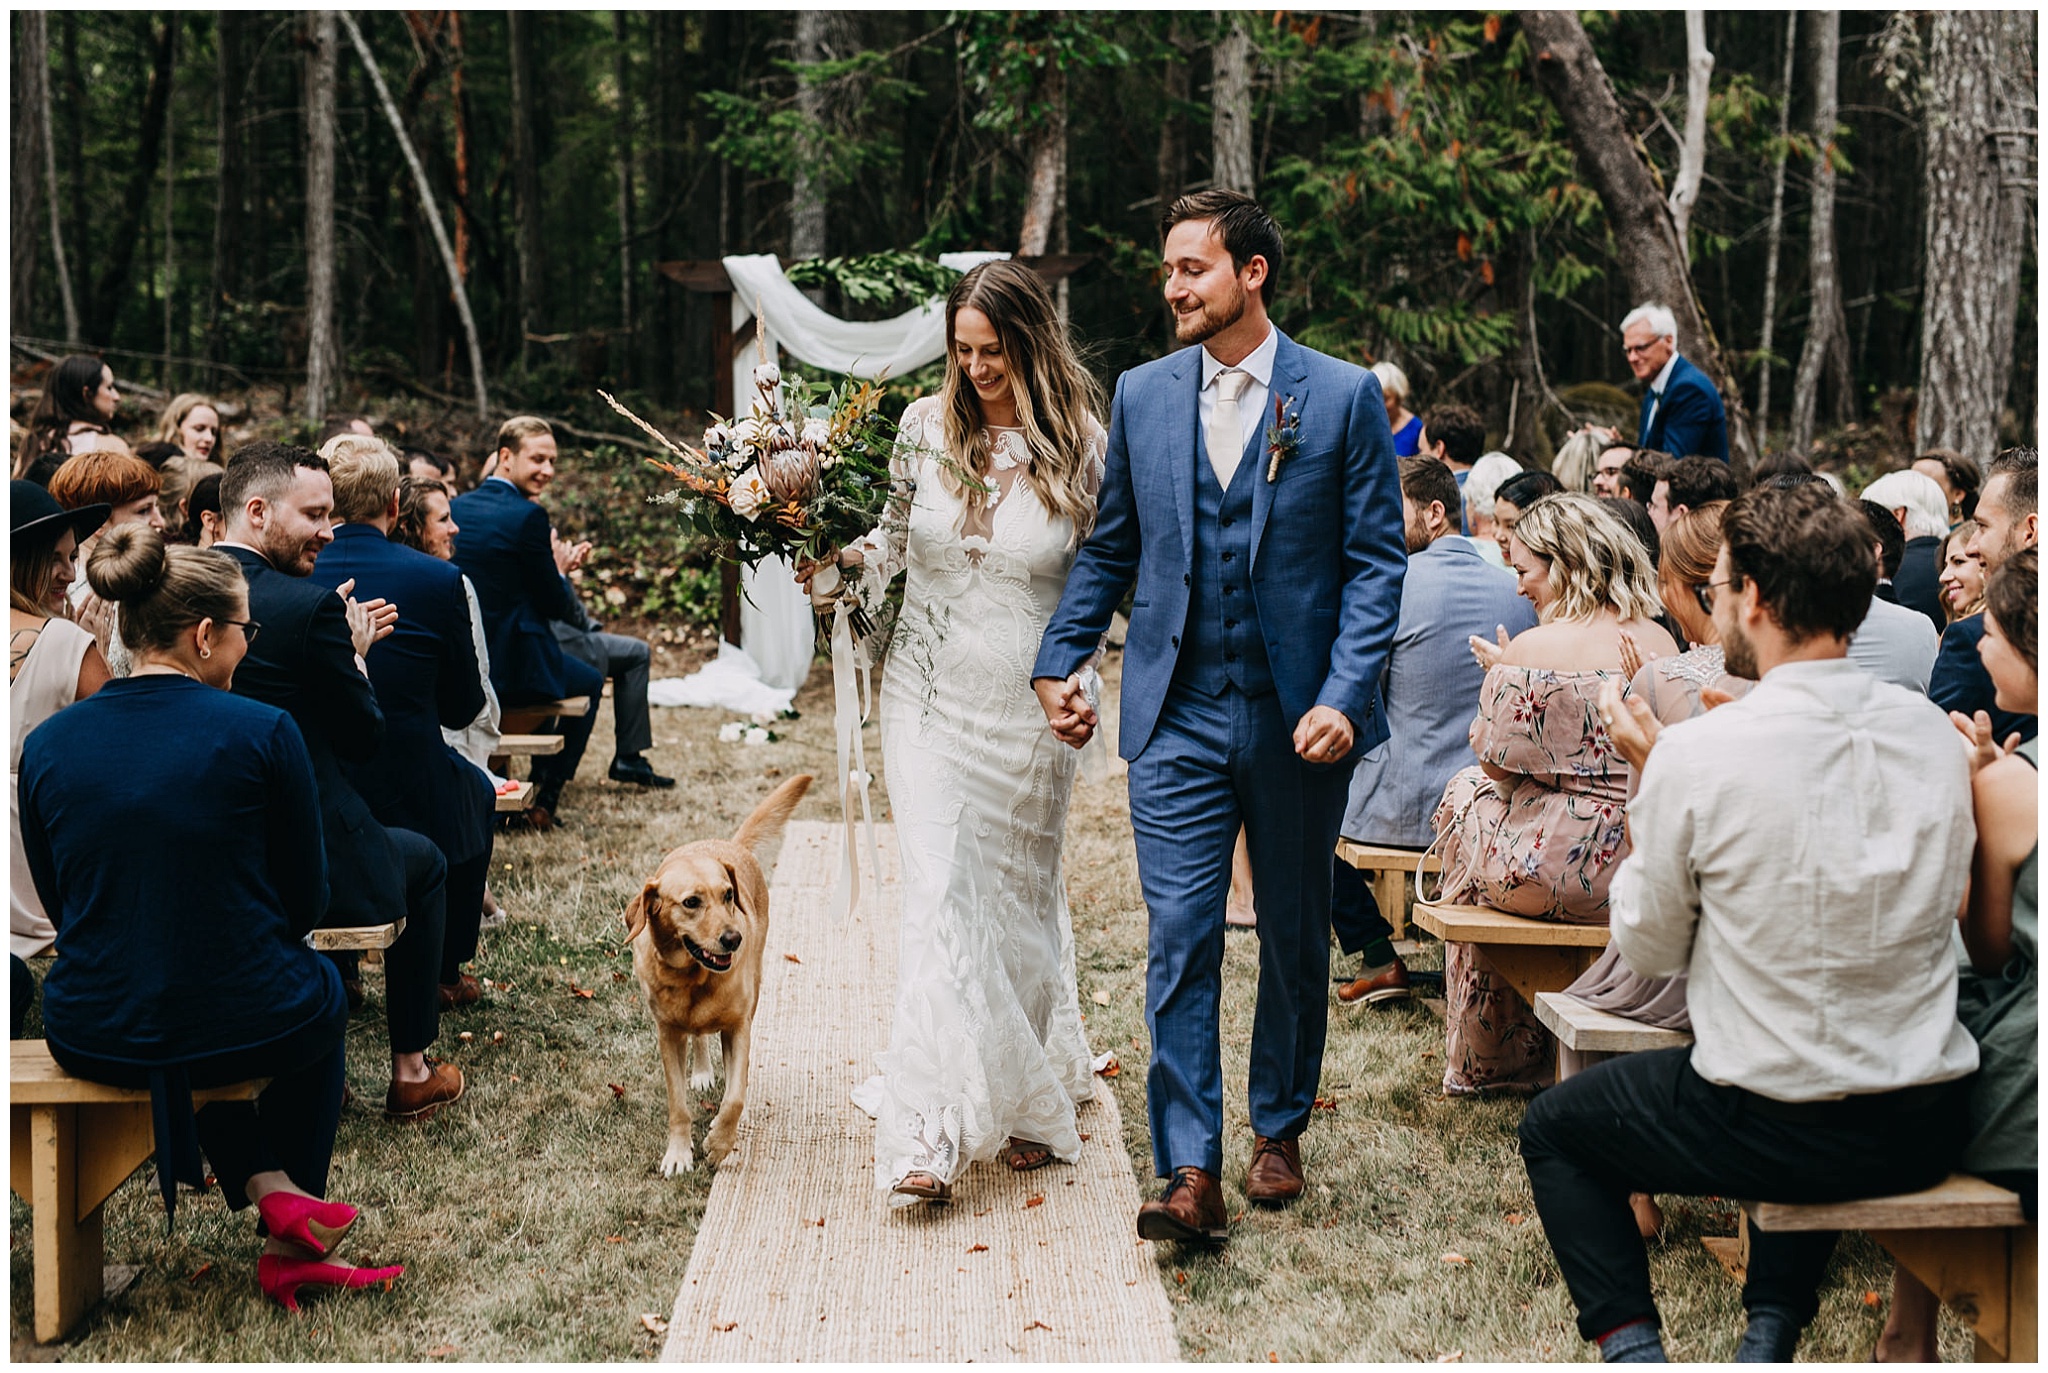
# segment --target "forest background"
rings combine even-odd
[[[1391,358],[1410,376],[1417,408],[1456,399],[1480,410],[1497,445],[1538,467],[1575,423],[1635,415],[1616,325],[1645,294],[1680,293],[1681,343],[1730,393],[1738,462],[1784,446],[1871,473],[1939,444],[1983,458],[2036,430],[2036,15],[2016,12],[1069,12],[1003,11],[336,12],[14,11],[11,306],[18,412],[46,359],[82,347],[103,353],[130,386],[136,427],[158,391],[222,395],[234,437],[306,431],[333,409],[373,413],[388,433],[474,461],[501,416],[526,409],[564,418],[581,447],[563,513],[618,554],[606,595],[626,613],[708,612],[710,550],[679,549],[662,511],[616,497],[659,488],[597,400],[598,385],[687,434],[712,404],[714,296],[685,290],[658,265],[754,251],[813,260],[799,276],[835,314],[879,318],[944,284],[939,251],[980,248],[1085,259],[1059,289],[1075,333],[1104,380],[1173,346],[1157,283],[1155,218],[1176,194],[1214,184],[1258,194],[1288,231],[1276,318],[1298,339],[1361,364]],[[936,371],[896,380],[904,400]]]

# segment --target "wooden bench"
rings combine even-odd
[[[1703,1243],[1739,1281],[1746,1273],[1750,1227],[1772,1231],[1863,1230],[1973,1328],[1977,1338],[1976,1359],[1980,1362],[2037,1360],[2038,1227],[2025,1222],[2018,1195],[1978,1178],[1956,1173],[1937,1186],[1921,1192],[1849,1202],[1806,1204],[1742,1201],[1738,1237],[1703,1239]]]
[[[555,701],[503,709],[501,713],[501,729],[505,734],[533,734],[546,719],[562,717],[579,717],[589,714],[593,704],[590,696],[578,696]]]
[[[1531,1003],[1543,991],[1561,991],[1592,965],[1608,942],[1609,932],[1605,925],[1579,925],[1530,919],[1479,906],[1419,903],[1414,908],[1414,923],[1446,943],[1465,943],[1474,945],[1501,976]]]
[[[501,793],[496,797],[495,812],[502,814],[514,814],[522,812],[530,805],[536,786],[532,781],[521,782],[517,791]]]
[[[488,770],[500,776],[511,777],[511,760],[521,757],[527,758],[558,755],[566,747],[566,739],[560,734],[519,733],[515,734],[502,734],[497,747],[487,758]]]
[[[316,951],[331,952],[354,950],[387,950],[403,932],[406,926],[406,919],[402,917],[394,921],[378,925],[351,927],[326,927],[313,929],[306,937],[306,943]]]
[[[61,1339],[107,1291],[102,1203],[155,1152],[148,1091],[108,1087],[71,1077],[53,1061],[44,1040],[11,1042],[11,1188],[32,1206],[34,1321],[35,1340],[46,1343]],[[193,1092],[194,1103],[254,1099],[268,1083],[263,1079]]]
[[[1372,876],[1372,890],[1382,914],[1392,927],[1394,939],[1405,938],[1408,924],[1407,873],[1417,874],[1416,899],[1421,900],[1420,874],[1441,871],[1441,857],[1426,851],[1383,847],[1340,838],[1336,848],[1336,855],[1342,861]]]
[[[1689,1033],[1650,1026],[1591,1006],[1562,992],[1540,992],[1531,1000],[1537,1019],[1557,1037],[1559,1053],[1557,1078],[1560,1082],[1598,1061],[1624,1054],[1687,1046],[1693,1041]]]

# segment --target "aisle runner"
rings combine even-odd
[[[1132,1229],[1139,1197],[1123,1145],[1118,1110],[1104,1083],[1079,1120],[1088,1140],[1078,1163],[1015,1176],[998,1163],[976,1165],[956,1184],[953,1206],[887,1214],[873,1184],[872,1123],[847,1097],[886,1045],[894,982],[896,849],[892,830],[882,835],[886,899],[867,885],[861,911],[848,923],[829,910],[838,861],[836,827],[810,822],[791,824],[773,879],[766,975],[753,1041],[750,1092],[737,1150],[716,1178],[669,1325],[664,1361],[1159,1361],[1179,1358],[1171,1314],[1150,1254]]]

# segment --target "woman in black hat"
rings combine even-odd
[[[68,619],[66,592],[74,577],[77,543],[97,530],[108,517],[109,506],[93,505],[67,511],[42,487],[27,480],[11,482],[10,711],[13,727],[10,768],[11,895],[10,952],[16,962],[48,951],[56,933],[38,898],[21,852],[17,782],[23,740],[32,729],[62,708],[97,691],[110,675],[93,635]],[[15,966],[11,1012],[13,1037],[19,1036],[29,997],[22,993],[27,967]]]

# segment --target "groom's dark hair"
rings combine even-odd
[[[1264,257],[1268,271],[1260,289],[1263,302],[1270,307],[1283,261],[1282,237],[1275,220],[1251,197],[1226,189],[1210,189],[1178,197],[1162,214],[1160,224],[1162,240],[1180,223],[1192,220],[1208,220],[1240,273],[1253,257]]]

